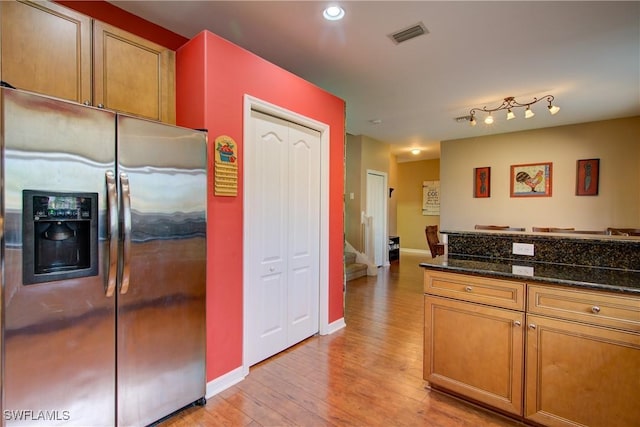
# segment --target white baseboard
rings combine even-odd
[[[404,248],[400,248],[400,252],[403,253],[410,253],[415,254],[428,255],[430,256],[431,254],[429,250],[418,249]]]
[[[343,317],[327,325],[326,330],[325,328],[322,332],[321,330],[321,335],[329,335],[347,326],[345,322],[344,317]]]
[[[206,393],[205,397],[208,399],[238,383],[242,381],[246,377],[243,373],[243,367],[239,367],[211,381],[206,384]]]

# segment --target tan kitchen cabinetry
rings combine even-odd
[[[48,2],[4,1],[0,3],[1,23],[1,79],[18,88],[78,102],[123,112],[142,117],[175,124],[175,52],[149,41],[56,4]]]
[[[527,323],[525,417],[534,422],[551,426],[640,426],[640,406],[638,402],[640,390],[640,303],[637,298],[617,294],[542,286],[530,285],[528,289],[528,308]]]
[[[640,392],[640,301],[637,296],[543,284],[534,284],[425,269],[424,378],[433,386],[494,408],[535,424],[549,426],[640,426],[640,406],[636,403]]]
[[[425,271],[424,377],[432,386],[440,387],[515,415],[522,414],[522,405],[524,357],[524,283],[437,272]]]

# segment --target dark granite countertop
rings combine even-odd
[[[499,235],[512,237],[517,236],[526,237],[536,239],[553,239],[562,240],[568,238],[594,241],[613,242],[640,242],[640,236],[627,236],[617,235],[595,234],[583,234],[579,232],[555,232],[551,233],[547,232],[528,232],[501,230],[440,230],[439,234],[456,235]]]
[[[429,259],[419,264],[422,267],[437,270],[523,281],[528,282],[541,282],[572,287],[632,294],[640,296],[640,271],[592,267],[549,263],[528,263],[517,260],[461,256],[441,256],[434,259]]]

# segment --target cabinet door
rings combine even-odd
[[[175,87],[174,83],[175,67],[175,52],[149,41],[99,21],[94,21],[94,105],[102,105],[106,108],[131,114],[142,117],[175,124]]]
[[[424,360],[424,378],[432,384],[516,415],[522,415],[522,401],[523,371],[524,313],[427,295],[425,299]]]
[[[90,18],[55,4],[47,2],[14,2],[0,1],[2,34],[1,47],[2,56],[1,69],[1,78],[17,88],[78,102],[91,101],[91,22]]]
[[[620,427],[640,425],[640,406],[637,401],[640,394],[640,334],[621,331],[532,315],[528,315],[525,416],[534,422],[550,426],[567,426],[586,425],[592,427]]]

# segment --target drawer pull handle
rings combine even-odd
[[[529,329],[534,330],[536,329],[536,325],[532,323],[533,324],[529,324]]]
[[[514,320],[514,325],[519,327],[520,325],[521,327],[521,322],[517,320],[515,322]]]
[[[474,289],[470,286],[466,286],[465,289],[466,292],[470,292]]]
[[[593,306],[591,309],[591,310],[594,314],[598,314],[600,311],[601,310],[599,306]]]

